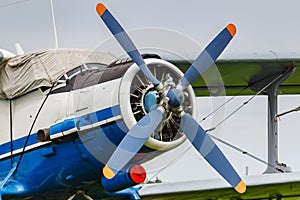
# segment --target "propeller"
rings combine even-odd
[[[102,19],[103,21],[114,36],[121,46],[127,53],[130,57],[137,65],[151,82],[152,82],[155,87],[162,88],[162,86],[159,80],[157,80],[155,76],[151,73],[149,69],[145,63],[138,50],[126,32],[105,6],[103,4],[99,3],[96,7],[97,12]]]
[[[213,168],[232,186],[240,193],[242,193],[246,190],[246,186],[232,166],[218,147],[207,133],[203,129],[193,117],[187,113],[183,113],[183,116],[181,117],[180,128],[183,130],[187,137],[195,148]]]
[[[193,117],[183,111],[182,106],[184,102],[184,89],[200,77],[215,61],[225,48],[236,33],[236,27],[232,24],[228,25],[218,34],[192,64],[180,80],[177,86],[166,91],[160,82],[152,74],[143,60],[139,52],[125,31],[103,4],[99,3],[96,8],[99,15],[120,44],[127,53],[138,66],[145,75],[160,92],[160,103],[157,108],[150,112],[137,122],[122,140],[103,169],[103,174],[106,178],[111,179],[127,164],[140,149],[153,132],[157,129],[162,122],[164,115],[168,112],[174,112],[180,119],[180,127],[195,148],[205,159],[237,192],[242,193],[246,191],[246,186],[225,156],[214,142]]]
[[[184,88],[188,87],[190,84],[196,80],[212,65],[228,44],[236,33],[236,27],[232,24],[228,24],[211,42],[204,50],[195,60],[186,72],[180,81],[179,85]]]
[[[162,120],[163,114],[166,111],[162,107],[158,107],[158,108],[150,112],[135,124],[122,140],[110,158],[106,165],[103,169],[103,174],[107,179],[111,179],[127,164],[140,149],[155,130],[158,127]]]

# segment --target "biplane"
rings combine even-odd
[[[131,199],[150,198],[167,198],[166,193],[172,198],[179,193],[189,194],[195,190],[191,188],[180,191],[175,191],[158,183],[155,187],[161,188],[155,193],[147,193],[147,186],[143,186],[141,191],[135,186],[146,181],[146,171],[141,165],[164,153],[181,145],[185,140],[189,140],[194,147],[213,168],[227,181],[227,185],[216,182],[209,184],[205,183],[203,188],[196,187],[202,198],[207,199],[222,197],[241,199],[248,196],[245,183],[211,137],[197,121],[196,95],[208,92],[217,96],[225,89],[232,92],[242,87],[248,87],[244,92],[248,94],[254,91],[262,91],[269,96],[269,156],[267,173],[286,172],[286,167],[278,162],[276,122],[274,118],[277,113],[277,91],[297,93],[299,82],[297,78],[297,60],[267,60],[263,61],[243,60],[219,61],[218,68],[224,80],[224,88],[218,85],[208,88],[200,77],[210,69],[236,33],[236,27],[230,23],[218,34],[189,66],[178,61],[174,63],[161,59],[159,55],[141,55],[139,51],[123,28],[105,6],[101,3],[95,8],[98,14],[129,57],[124,59],[117,59],[112,53],[78,49],[53,49],[26,54],[16,55],[1,49],[0,78],[0,130],[1,134],[0,141],[0,194],[2,199],[72,199],[79,195],[91,200],[90,187],[98,193],[93,198]],[[275,193],[277,198],[300,195],[297,189],[299,182],[297,178],[293,182],[286,185],[289,189],[260,193],[259,198],[273,198]],[[255,198],[255,183],[248,181],[252,197]],[[271,182],[265,181],[260,184],[283,185],[283,181]],[[238,76],[234,73],[239,73],[239,79],[231,79]],[[228,185],[236,189],[227,189]]]

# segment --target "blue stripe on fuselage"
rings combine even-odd
[[[77,126],[78,128],[84,126],[93,124],[116,116],[120,115],[120,109],[119,105],[117,105],[112,107],[101,110],[91,113],[78,117],[67,119],[57,124],[51,126],[50,129],[50,135],[51,135],[69,130],[74,128]]]
[[[92,124],[120,115],[120,107],[121,106],[118,105],[111,107],[91,113],[82,116],[64,120],[65,121],[52,125],[50,128],[50,135],[55,134],[57,133],[66,131],[76,127],[76,122],[79,122],[79,126],[91,125]],[[27,136],[24,136],[24,137],[14,140],[12,146],[13,146],[13,150],[21,149],[23,148],[27,138]],[[6,142],[8,143],[1,144],[0,147],[0,155],[10,152],[11,146],[11,142]],[[27,146],[37,143],[36,134],[37,133],[32,133],[29,137],[28,141]]]

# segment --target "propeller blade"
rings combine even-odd
[[[201,76],[215,61],[232,39],[236,32],[236,28],[233,24],[229,24],[217,35],[205,49],[196,59],[189,68],[184,75],[180,81],[180,85],[184,88],[186,88],[187,87]]]
[[[156,88],[159,84],[160,86],[160,81],[157,80],[150,71],[146,64],[145,63],[138,50],[126,32],[114,17],[109,11],[103,4],[99,3],[98,5],[97,3],[96,9],[98,14],[102,19],[108,28],[122,47],[127,53],[130,57],[138,66],[146,76],[153,84]]]
[[[230,163],[218,147],[210,137],[192,116],[186,113],[181,117],[180,127],[185,133],[187,137],[191,142],[196,149],[215,170],[233,187],[234,187],[237,192],[242,193],[246,192],[246,185],[239,176]]]
[[[159,125],[161,123],[163,115],[163,110],[162,112],[159,108],[150,112],[146,115],[139,121],[137,123],[126,135],[122,140],[110,158],[106,165],[103,169],[103,175],[108,179],[112,179],[136,154],[144,144]]]

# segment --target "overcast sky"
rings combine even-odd
[[[178,49],[171,49],[172,43],[165,43],[164,49],[170,44],[170,51],[174,52],[181,50],[180,54],[193,58],[197,55],[200,46],[204,46],[222,29],[229,23],[234,23],[238,30],[236,36],[221,57],[226,59],[237,58],[253,58],[300,57],[300,31],[299,24],[300,14],[299,10],[300,4],[298,0],[279,1],[269,0],[261,1],[257,0],[249,1],[232,0],[222,1],[213,0],[209,1],[195,0],[176,2],[172,0],[153,0],[149,1],[133,0],[108,0],[103,2],[127,30],[139,29],[149,27],[158,27],[162,34],[170,31],[174,33],[174,38],[165,36],[158,39],[160,44],[173,39]],[[14,45],[17,41],[21,44],[25,52],[31,52],[55,47],[54,37],[50,12],[50,5],[48,0],[0,0],[0,17],[1,21],[0,48],[15,52]],[[95,5],[99,2],[94,0],[53,0],[54,6],[59,48],[96,48],[111,36],[107,29],[97,15],[95,11]],[[219,135],[223,139],[265,160],[267,159],[266,144],[267,125],[266,120],[267,102],[265,97],[259,97],[254,100],[225,123]],[[219,177],[193,150],[189,150],[184,156],[158,175],[164,181],[186,180]],[[281,119],[279,126],[279,161],[287,163],[296,171],[300,171],[300,162],[296,155],[299,151],[298,142],[299,137],[297,125],[300,119],[300,113],[294,113]],[[258,174],[263,172],[266,166],[252,159],[246,157],[225,146],[220,145],[240,174],[244,175],[246,165],[250,168],[250,174]],[[280,97],[279,112],[299,106],[299,96],[289,96],[287,97]],[[199,99],[199,111],[201,116],[209,113],[211,98]],[[226,107],[226,114],[228,114],[250,97],[236,98],[234,102]],[[149,42],[152,34],[143,31],[138,33],[139,37]],[[212,122],[207,122],[202,125],[209,127]],[[184,168],[187,173],[179,173]],[[181,154],[178,150],[175,154]],[[187,46],[196,44],[192,47]],[[169,156],[170,160],[174,157]],[[184,42],[186,38],[188,42]]]
[[[122,25],[128,30],[147,27],[157,27],[175,30],[191,37],[202,45],[206,45],[221,29],[229,23],[236,24],[238,31],[234,41],[222,56],[229,56],[247,53],[247,55],[259,52],[272,55],[269,51],[291,55],[299,52],[298,44],[300,43],[300,30],[298,27],[297,21],[300,17],[298,10],[300,6],[300,2],[296,0],[280,1],[269,0],[261,1],[256,0],[252,1],[241,1],[237,0],[219,1],[215,0],[207,1],[191,0],[187,2],[175,2],[171,0],[160,1],[158,0],[147,1],[133,0],[128,1],[124,0],[107,0],[103,1],[119,20]],[[14,51],[14,42],[20,42],[26,52],[54,47],[54,42],[52,29],[52,25],[48,0],[0,0],[0,6],[1,32],[0,47]],[[55,14],[59,43],[59,47],[72,47],[91,48],[100,43],[110,35],[103,23],[100,21],[95,11],[95,5],[99,2],[94,0],[65,0],[63,1],[53,0],[55,10]],[[5,6],[13,2],[22,2],[17,4]]]

